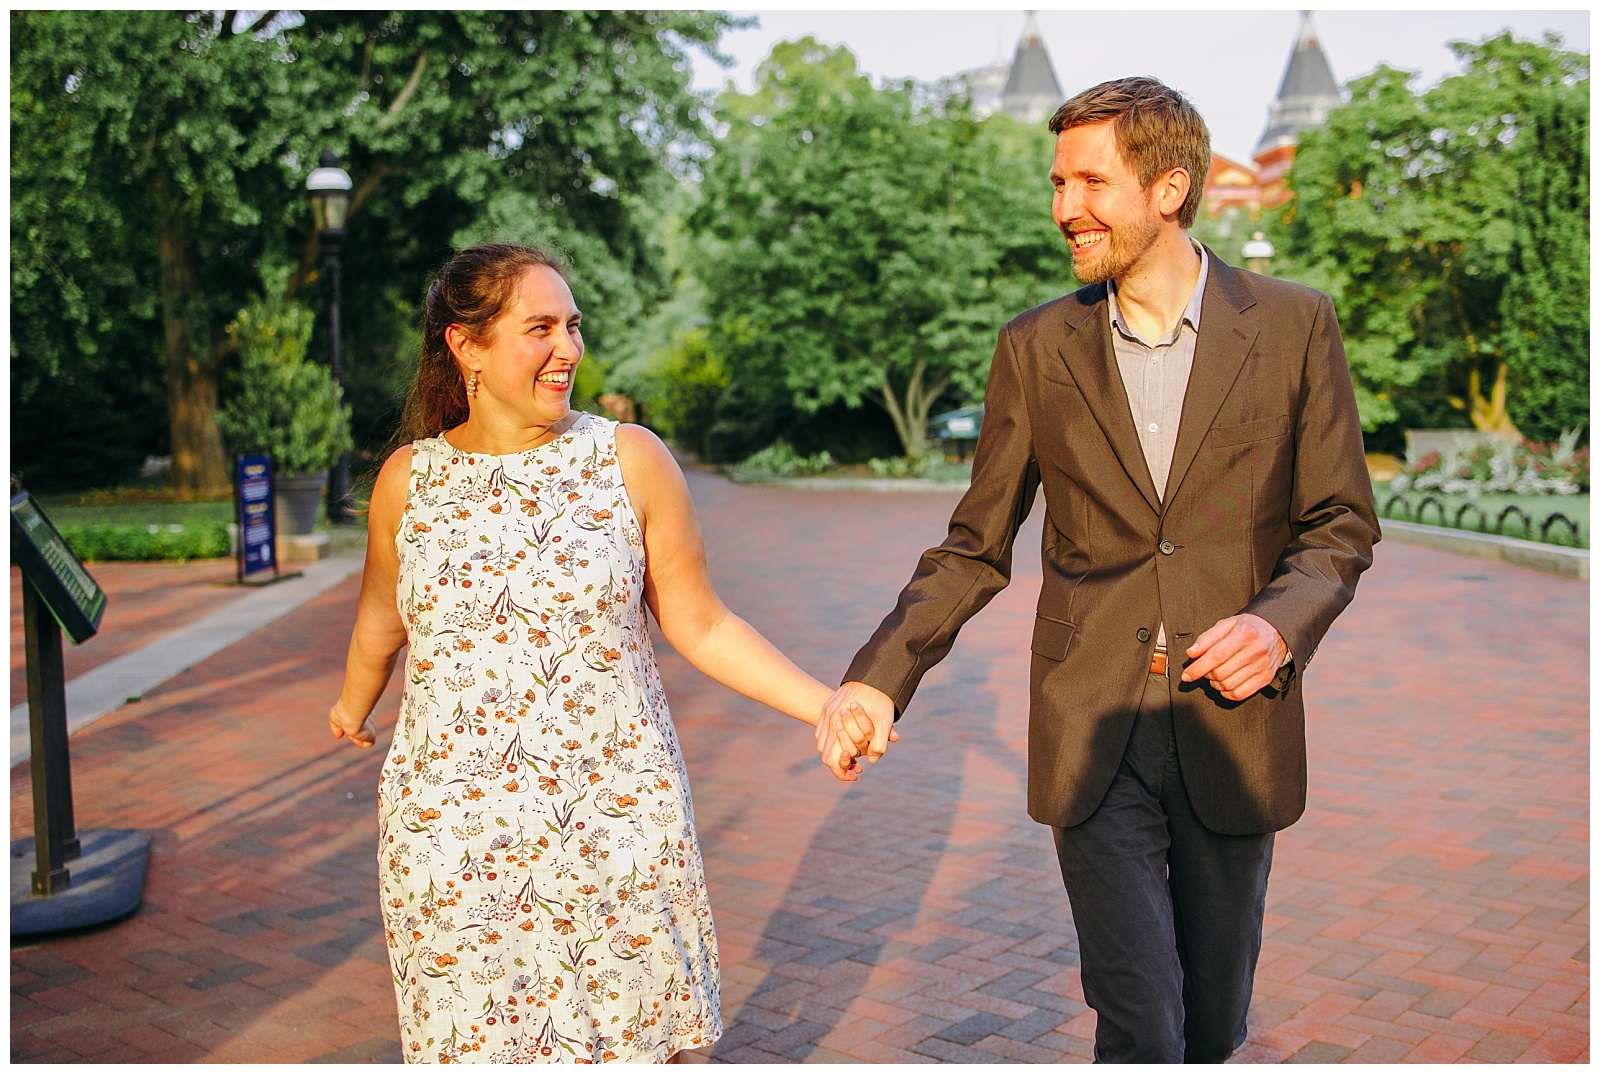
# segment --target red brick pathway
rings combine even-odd
[[[1394,542],[1380,546],[1378,562],[1309,673],[1311,802],[1306,818],[1279,838],[1249,1043],[1237,1061],[1568,1061],[1588,1059],[1588,585]],[[731,1061],[1068,1061],[1088,1058],[1094,1023],[1078,988],[1076,943],[1046,831],[1024,815],[1026,652],[1038,579],[1036,520],[1020,540],[1015,584],[967,628],[950,659],[928,676],[890,756],[852,788],[834,783],[814,760],[808,729],[729,694],[662,649],[663,670],[688,758],[723,957],[725,1034],[710,1058]],[[122,924],[12,948],[12,1059],[36,1061],[398,1060],[399,1050],[376,905],[374,789],[379,758],[328,740],[322,716],[336,691],[357,583],[351,580],[81,733],[73,742],[79,824],[150,828],[156,836],[143,909]],[[739,486],[691,473],[715,575],[726,600],[818,676],[835,676],[889,605],[921,548],[939,538],[953,495],[802,492]],[[12,772],[12,835],[32,825],[25,767]],[[392,693],[381,710],[384,741],[397,701]]]
[[[66,644],[64,662],[69,680],[222,607],[250,591],[235,584],[236,564],[231,558],[182,563],[94,563],[87,567],[108,598],[99,633],[81,645]],[[26,702],[25,659],[19,570],[13,566],[10,570],[11,704]]]

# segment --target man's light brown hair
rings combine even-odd
[[[1209,131],[1200,115],[1185,96],[1151,77],[1131,77],[1105,82],[1080,92],[1061,106],[1049,120],[1049,128],[1054,135],[1071,128],[1110,121],[1121,159],[1137,174],[1141,187],[1147,189],[1155,178],[1178,166],[1186,170],[1190,178],[1190,190],[1178,214],[1181,227],[1191,228],[1200,208],[1211,160]]]

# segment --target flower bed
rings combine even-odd
[[[1573,429],[1551,444],[1534,442],[1478,444],[1442,452],[1432,451],[1405,467],[1389,484],[1390,493],[1435,492],[1472,498],[1494,493],[1509,493],[1521,496],[1572,495],[1589,492],[1589,447],[1576,447],[1581,430]]]

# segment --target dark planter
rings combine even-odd
[[[326,470],[312,474],[278,475],[275,481],[275,505],[279,533],[283,535],[302,535],[314,532],[318,509],[325,495],[328,474]]]

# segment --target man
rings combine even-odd
[[[852,703],[863,706],[876,727],[868,758],[876,761],[922,676],[948,652],[961,626],[1008,583],[1014,537],[1039,488],[1044,489],[1043,584],[1032,641],[1028,806],[1031,817],[1051,826],[1079,938],[1084,996],[1097,1013],[1096,1056],[1101,1061],[1222,1061],[1244,1042],[1274,836],[1304,812],[1306,760],[1300,675],[1333,620],[1347,605],[1379,535],[1351,382],[1331,302],[1317,291],[1233,269],[1189,239],[1210,158],[1208,129],[1186,98],[1151,78],[1126,78],[1085,90],[1054,113],[1053,217],[1068,241],[1080,291],[1021,314],[999,333],[970,488],[954,512],[945,544],[924,554],[893,611],[857,655],[819,723],[818,746],[837,775],[855,759],[836,722]]]

